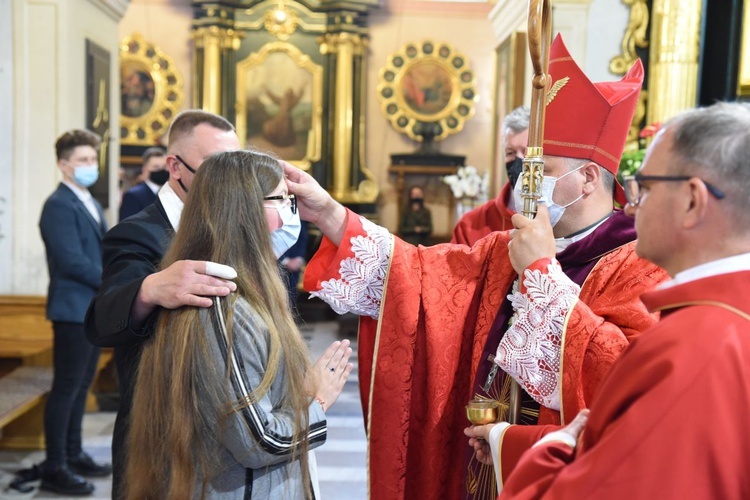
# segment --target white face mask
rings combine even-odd
[[[301,228],[301,223],[299,213],[292,214],[291,206],[284,204],[274,206],[279,212],[283,225],[271,233],[271,241],[277,259],[281,257],[289,248],[295,244],[299,236]]]
[[[572,205],[583,198],[583,192],[578,198],[563,206],[556,204],[553,200],[553,194],[557,181],[574,172],[586,166],[585,164],[559,177],[543,176],[542,191],[539,203],[544,203],[548,207],[551,225],[553,227],[557,224],[562,217],[566,208]],[[513,199],[518,212],[523,208],[522,187],[522,178],[519,177],[514,188]]]

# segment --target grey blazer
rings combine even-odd
[[[303,499],[302,480],[299,460],[291,460],[293,429],[290,411],[283,405],[285,372],[281,368],[268,393],[260,400],[230,417],[230,421],[220,438],[224,447],[216,463],[218,474],[207,487],[207,498],[236,499]],[[268,362],[268,327],[248,302],[240,297],[235,303],[233,314],[233,370],[226,388],[232,401],[246,398],[260,384]],[[226,333],[219,313],[218,298],[214,307],[200,310],[201,320],[208,339],[214,364],[222,374],[226,373],[228,345]],[[324,443],[327,435],[327,425],[325,415],[320,405],[314,400],[309,409],[308,442],[310,451]],[[314,457],[311,452],[311,477],[316,478]],[[200,484],[195,490],[200,491]]]

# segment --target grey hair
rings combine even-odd
[[[502,133],[505,138],[510,134],[517,134],[529,128],[530,114],[530,106],[519,106],[506,115],[502,123]]]
[[[675,156],[674,164],[669,166],[670,173],[700,176],[726,194],[724,201],[733,207],[735,215],[744,218],[748,216],[747,209],[750,204],[750,105],[743,103],[718,103],[713,105],[684,112],[678,115],[668,122],[665,128],[672,131],[672,145],[671,150]]]

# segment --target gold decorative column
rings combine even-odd
[[[362,156],[364,120],[362,102],[357,102],[356,81],[364,81],[364,65],[355,63],[363,58],[367,43],[363,36],[351,33],[342,32],[325,34],[321,42],[321,53],[333,55],[335,68],[334,88],[330,95],[333,95],[333,150],[331,194],[337,200],[346,203],[354,203],[373,202],[377,196],[378,190],[373,176],[363,164]],[[352,175],[357,165],[366,179],[359,182]],[[354,139],[356,133],[360,138],[355,145]]]
[[[199,86],[194,101],[198,106],[207,111],[218,114],[224,114],[222,97],[223,93],[222,80],[221,76],[223,72],[225,55],[228,50],[235,50],[239,47],[240,39],[240,34],[231,29],[217,26],[198,27],[193,34],[199,71],[196,75]]]
[[[695,107],[697,102],[698,65],[702,0],[654,0],[652,11],[651,42],[649,77],[649,96],[647,106],[647,123],[664,122],[681,111]]]

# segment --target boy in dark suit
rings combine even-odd
[[[166,183],[169,178],[169,172],[166,168],[166,152],[160,147],[147,148],[142,157],[142,172],[140,177],[141,183],[127,191],[123,196],[119,212],[119,220],[121,221],[139,212],[154,202],[158,190]]]
[[[54,332],[54,379],[45,410],[46,460],[40,467],[42,478],[41,489],[68,495],[83,495],[92,493],[95,487],[80,475],[98,477],[111,474],[111,466],[97,463],[82,448],[81,429],[87,393],[95,373],[100,351],[86,340],[83,323],[88,305],[101,284],[102,264],[102,239],[107,227],[101,206],[91,195],[87,188],[96,182],[99,172],[98,151],[101,139],[94,133],[84,130],[72,130],[59,137],[55,145],[58,164],[64,178],[54,193],[46,200],[39,224],[46,251],[50,280],[47,302],[47,318],[52,321]]]

